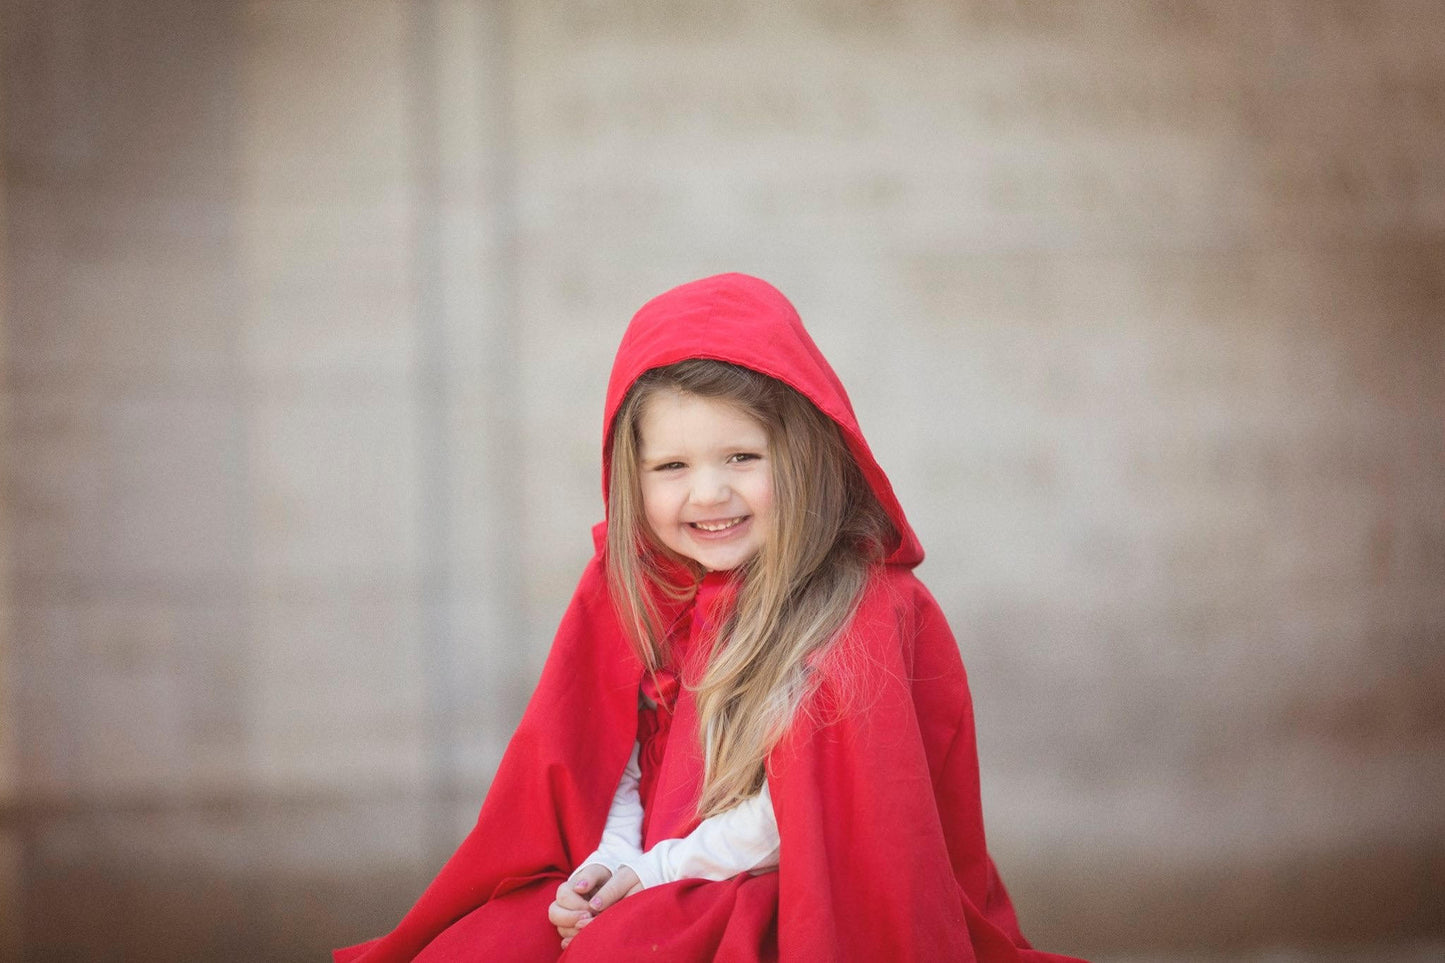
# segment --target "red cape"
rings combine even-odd
[[[790,383],[838,423],[871,486],[902,537],[869,586],[834,655],[821,662],[818,691],[768,759],[768,776],[781,839],[779,872],[718,882],[686,880],[642,891],[602,913],[568,948],[566,960],[1011,961],[1066,960],[1028,947],[985,846],[971,701],[957,645],[935,600],[912,573],[923,551],[860,432],[847,395],[784,297],[765,282],[735,273],[694,282],[657,297],[638,312],[624,337],[609,385],[604,436],[627,389],[645,369],[704,356],[744,365]],[[398,927],[379,940],[335,952],[337,962],[555,960],[562,951],[545,914],[558,885],[599,842],[613,792],[635,741],[641,667],[617,619],[606,585],[603,526],[597,526],[596,549],[562,622],[535,693],[497,771],[475,828]],[[648,841],[689,833],[702,775],[692,696],[683,688],[649,817]]]

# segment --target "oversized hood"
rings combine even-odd
[[[740,273],[727,273],[686,283],[649,300],[634,316],[623,337],[612,370],[607,393],[603,431],[603,494],[607,495],[612,426],[627,391],[645,371],[688,359],[710,359],[736,364],[780,380],[801,393],[839,426],[869,485],[900,534],[900,542],[885,561],[913,567],[923,560],[923,549],[906,518],[889,482],[867,445],[844,387],[805,329],[795,308],[781,292],[763,280]]]

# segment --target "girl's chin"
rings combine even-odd
[[[740,547],[737,551],[699,550],[688,553],[688,557],[701,566],[708,572],[724,572],[733,570],[741,566],[751,559],[756,554],[757,548],[748,549]]]

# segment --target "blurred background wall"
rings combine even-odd
[[[598,423],[610,355],[632,310],[669,285],[725,269],[761,274],[789,294],[850,389],[867,432],[930,552],[921,572],[950,615],[975,687],[991,845],[1036,944],[1103,959],[1435,959],[1445,943],[1445,69],[1445,14],[1437,0],[1114,0],[1040,4],[999,0],[415,1],[0,0],[0,256],[0,958],[24,960],[306,959],[389,928],[466,830],[536,675],[599,518]]]

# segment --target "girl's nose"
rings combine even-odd
[[[711,505],[725,503],[730,497],[730,489],[725,479],[716,473],[704,471],[698,473],[695,478],[691,493],[692,501],[699,505]]]

